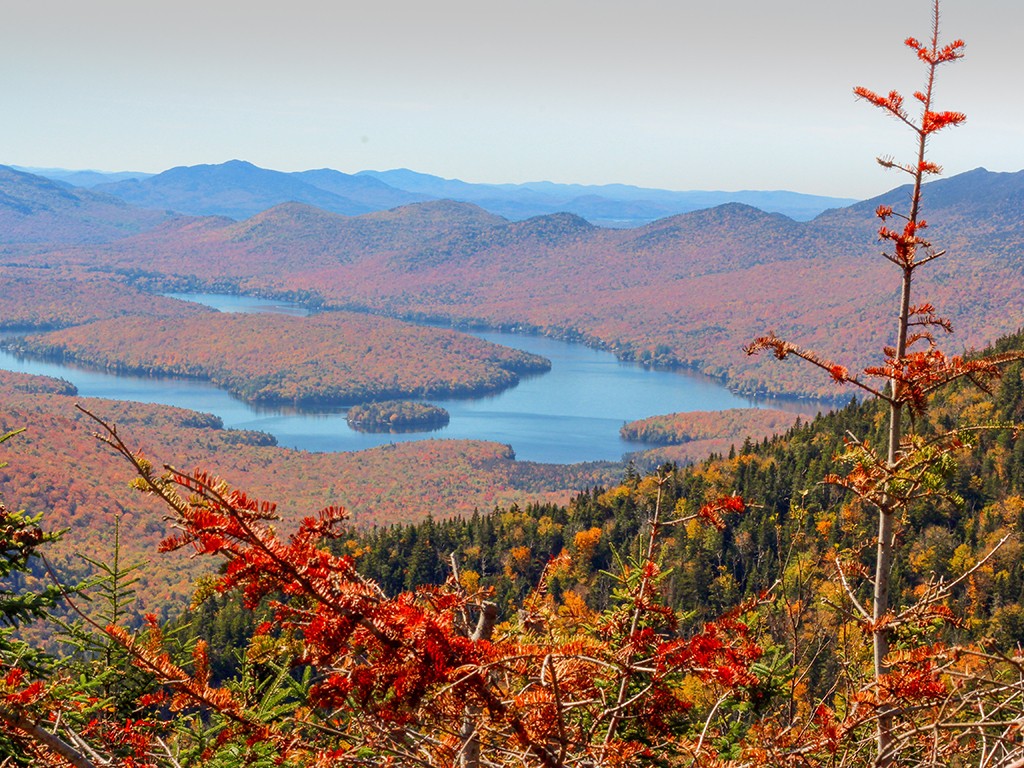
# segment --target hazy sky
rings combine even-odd
[[[903,182],[873,164],[876,154],[910,155],[912,136],[850,95],[853,85],[910,93],[920,87],[922,70],[902,39],[929,35],[931,0],[403,0],[244,2],[233,0],[7,0],[0,32],[0,162],[28,166],[150,171],[237,158],[282,171],[329,167],[348,172],[401,167],[472,181],[620,182],[676,189],[784,189],[865,198]],[[944,0],[943,37],[967,40],[967,59],[940,70],[938,107],[967,112],[968,124],[936,137],[931,157],[951,174],[981,166],[1006,172],[1024,169],[1024,99],[1019,98],[1024,67],[1019,56],[1024,19],[1023,0]]]

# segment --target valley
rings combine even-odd
[[[478,339],[553,362],[550,371],[522,378],[515,386],[492,396],[437,399],[453,416],[453,422],[426,435],[447,439],[486,439],[512,445],[520,459],[570,465],[583,461],[619,461],[625,453],[643,449],[646,445],[623,441],[618,434],[621,423],[664,409],[677,410],[737,408],[789,407],[795,413],[814,413],[809,403],[738,398],[710,379],[682,373],[650,369],[616,360],[612,354],[576,344],[524,334],[477,332]],[[352,451],[424,437],[416,433],[369,434],[350,430],[345,408],[299,408],[248,404],[203,380],[130,375],[35,358],[25,358],[0,350],[0,367],[72,381],[84,396],[174,405],[215,414],[229,427],[262,431],[274,435],[279,445],[309,451]],[[294,316],[306,314],[298,304],[247,297],[207,294],[177,294],[184,307],[210,306],[226,313],[268,313]],[[704,443],[687,446],[693,460],[713,450],[728,450],[728,444],[711,447]]]
[[[564,502],[577,492],[618,481],[629,457],[645,470],[667,461],[688,464],[783,432],[852,394],[796,367],[743,356],[741,347],[768,324],[818,347],[864,355],[886,335],[873,318],[891,298],[882,290],[870,223],[873,200],[799,221],[734,202],[629,228],[604,228],[565,212],[512,222],[468,202],[429,200],[350,217],[289,201],[246,219],[149,213],[79,191],[73,216],[65,212],[68,191],[44,181],[13,173],[1,177],[0,218],[20,217],[0,255],[0,324],[7,333],[2,364],[23,374],[3,373],[4,429],[28,428],[16,441],[0,490],[77,531],[72,548],[59,550],[60,568],[78,572],[72,549],[100,557],[115,514],[124,516],[127,555],[150,553],[159,525],[141,499],[137,516],[121,501],[125,479],[99,452],[73,405],[77,400],[114,422],[145,449],[183,466],[202,465],[255,492],[290,499],[281,512],[286,525],[318,506],[343,504],[360,528],[466,515],[500,506],[542,500]],[[957,261],[940,262],[925,289],[957,312],[960,343],[979,344],[1019,325],[1024,276],[1012,254],[1024,238],[1024,224],[1013,202],[1024,176],[977,171],[930,185],[930,204],[959,253]],[[346,405],[397,398],[426,401],[449,412],[451,422],[433,432],[359,432],[346,425]],[[149,606],[185,593],[195,570],[143,576]],[[804,401],[736,395],[740,392],[802,396]],[[36,208],[63,219],[56,229],[45,215],[34,225]],[[31,372],[68,378],[73,385],[25,375]]]
[[[592,265],[543,265],[550,249],[633,238],[651,233],[601,229],[567,214],[514,223],[465,203],[429,201],[390,211],[348,218],[291,202],[239,223],[223,218],[144,213],[89,192],[76,192],[74,215],[63,213],[68,191],[44,180],[13,172],[1,178],[0,220],[20,222],[0,255],[0,324],[6,335],[1,365],[22,373],[2,373],[3,429],[27,429],[10,443],[10,468],[0,479],[0,494],[33,509],[45,509],[52,524],[77,531],[53,556],[69,578],[86,568],[74,552],[102,559],[115,517],[122,518],[126,557],[149,558],[160,526],[144,498],[129,507],[122,501],[126,479],[102,455],[74,406],[77,401],[113,422],[148,454],[160,454],[182,467],[201,465],[265,496],[287,493],[290,503],[280,509],[286,526],[317,507],[342,503],[360,527],[410,523],[429,515],[447,517],[540,500],[566,502],[574,493],[618,479],[629,451],[644,468],[665,460],[690,462],[743,441],[784,431],[798,412],[810,416],[825,405],[793,404],[791,416],[737,420],[733,432],[692,436],[681,445],[658,446],[623,441],[618,432],[622,423],[664,412],[764,407],[780,401],[736,397],[714,379],[638,365],[675,361],[629,353],[574,329],[475,312],[497,284],[530,286],[534,269],[577,285],[580,300],[589,300],[583,285],[602,286]],[[397,397],[426,400],[451,412],[450,424],[430,433],[356,432],[345,423],[346,405]],[[139,609],[170,605],[186,592],[198,571],[181,564],[144,571]],[[393,303],[395,295],[422,296],[433,292],[451,308],[452,287],[438,293],[431,285],[442,272],[454,279],[479,267],[479,280],[461,290],[469,315]],[[499,246],[507,249],[500,276],[489,275],[482,253]],[[450,321],[464,330],[410,324],[397,317]],[[33,205],[63,219],[61,227],[31,213]],[[415,291],[402,286],[395,269],[415,275]],[[518,331],[462,331],[479,323]],[[343,264],[357,271],[343,277],[333,269]],[[337,292],[350,280],[355,294]],[[220,291],[218,295],[188,293],[197,289]],[[277,299],[246,298],[247,291]]]
[[[877,321],[891,302],[869,231],[874,206],[900,200],[902,190],[801,222],[734,202],[629,228],[604,228],[568,212],[512,221],[469,203],[432,199],[350,217],[289,201],[239,222],[222,216],[128,214],[122,237],[112,235],[119,204],[81,194],[68,215],[59,189],[13,175],[5,188],[27,198],[12,209],[26,240],[0,249],[0,330],[0,434],[25,429],[3,443],[0,497],[44,513],[47,526],[68,531],[48,548],[48,567],[68,584],[96,576],[99,562],[131,563],[134,595],[118,618],[132,627],[179,621],[190,594],[209,592],[210,565],[179,549],[158,500],[129,490],[133,472],[96,438],[97,416],[140,458],[168,471],[207,498],[195,519],[205,526],[227,502],[253,510],[275,521],[266,536],[292,536],[284,552],[299,551],[312,530],[345,520],[328,557],[366,574],[390,591],[478,590],[510,617],[538,582],[559,602],[558,618],[603,609],[618,598],[610,582],[648,515],[666,505],[684,525],[662,539],[659,557],[671,563],[661,587],[690,623],[711,618],[793,576],[791,562],[827,586],[823,563],[872,536],[864,505],[847,503],[831,468],[859,435],[876,442],[885,419],[879,403],[850,403],[844,368],[814,357],[832,378],[741,352],[743,344],[767,327],[855,363],[887,337]],[[1008,529],[1020,522],[1023,443],[1007,430],[985,430],[973,441],[957,436],[929,470],[943,475],[952,507],[907,502],[908,570],[897,583],[902,600],[921,593],[923,571],[971,583],[955,597],[977,627],[1005,644],[1020,643],[1020,546]],[[959,343],[978,346],[1021,323],[1023,225],[1017,201],[1024,175],[974,171],[927,188],[958,259],[937,262],[922,289],[958,313]],[[1023,378],[1019,362],[986,394],[957,385],[933,401],[914,428],[929,435],[965,423],[1004,424],[1020,420]],[[212,596],[188,631],[214,646],[217,675],[237,673],[237,648],[260,637],[252,613]],[[45,215],[35,231],[30,208],[52,193],[51,213],[64,221],[52,243],[39,239],[54,222]],[[215,523],[189,546],[197,553],[221,540],[233,524]],[[806,656],[813,696],[837,671]],[[50,576],[36,568],[18,582],[23,590],[43,590]],[[1007,361],[1024,357],[1019,336],[997,342]],[[361,403],[372,429],[352,429],[347,409]],[[435,431],[391,431],[407,419]],[[927,303],[913,316],[931,318]]]
[[[603,229],[569,213],[511,222],[468,203],[430,201],[357,216],[343,216],[298,203],[285,203],[240,222],[214,217],[180,217],[113,243],[23,252],[15,262],[26,268],[88,270],[148,291],[216,291],[295,298],[323,308],[372,312],[401,318],[526,331],[583,342],[612,352],[623,359],[679,367],[716,377],[735,390],[845,400],[848,394],[831,384],[804,376],[798,367],[745,357],[741,348],[768,326],[785,337],[799,338],[828,357],[842,354],[853,367],[867,364],[871,351],[885,343],[885,330],[873,321],[892,298],[883,288],[884,261],[878,258],[872,220],[876,205],[901,199],[905,191],[894,192],[801,222],[736,203],[680,215],[630,229]],[[936,222],[929,236],[949,244],[952,258],[941,260],[922,288],[930,301],[957,320],[958,341],[970,349],[1017,329],[1020,315],[1003,307],[1018,307],[1024,279],[1014,254],[1024,241],[1018,200],[1024,176],[978,170],[929,184],[927,215]]]

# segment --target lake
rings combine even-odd
[[[288,409],[254,408],[209,384],[194,380],[114,375],[65,364],[23,359],[0,350],[0,368],[63,378],[76,385],[81,396],[166,404],[216,414],[226,427],[259,430],[273,434],[282,446],[313,451],[354,451],[407,440],[438,438],[490,440],[511,445],[520,460],[550,463],[566,463],[621,459],[623,454],[646,446],[621,440],[617,431],[625,422],[649,416],[680,411],[711,411],[742,407],[780,407],[778,400],[758,401],[736,395],[709,378],[678,372],[650,370],[636,364],[619,361],[610,353],[544,337],[496,332],[479,332],[478,338],[547,357],[552,363],[552,371],[523,379],[517,386],[492,396],[429,401],[450,411],[450,425],[428,433],[368,434],[352,430],[346,423],[344,408],[328,412],[298,412]],[[176,298],[195,301],[225,312],[272,312],[302,315],[306,310],[294,304],[261,298],[212,294],[168,294]]]

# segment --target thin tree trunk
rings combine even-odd
[[[463,744],[459,760],[459,768],[480,768],[480,753],[481,749],[479,732],[476,725],[483,712],[482,707],[476,704],[468,704],[466,710],[460,734]],[[486,601],[481,605],[481,610],[476,628],[470,638],[474,642],[490,639],[497,616],[497,607],[493,602]]]
[[[873,601],[873,650],[874,672],[876,683],[889,671],[886,660],[890,647],[890,631],[880,624],[890,609],[891,572],[894,553],[894,535],[895,511],[885,497],[879,511],[877,551]],[[894,467],[898,456],[902,429],[902,409],[898,382],[893,379],[891,389],[892,400],[890,404],[887,461],[890,468]],[[904,267],[897,339],[896,359],[901,360],[906,353],[910,314],[910,302],[912,278],[912,267]],[[883,710],[879,716],[877,735],[877,765],[884,767],[891,765],[892,717]]]

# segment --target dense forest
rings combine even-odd
[[[462,577],[491,586],[506,613],[539,581],[547,565],[566,549],[577,569],[573,573],[551,576],[547,586],[556,594],[573,589],[599,609],[607,606],[616,559],[629,552],[658,492],[666,509],[691,510],[705,497],[733,493],[752,501],[750,508],[721,530],[702,530],[695,526],[663,540],[659,558],[674,565],[664,584],[673,606],[706,620],[774,585],[787,569],[824,561],[830,551],[848,551],[867,538],[865,510],[827,480],[844,448],[845,434],[879,441],[884,427],[880,402],[856,403],[790,429],[780,437],[748,442],[727,456],[714,457],[684,469],[668,463],[649,475],[630,471],[617,483],[578,495],[567,505],[527,503],[487,514],[348,532],[361,570],[381,582],[389,593],[426,583],[442,584],[451,574],[450,553],[464,563]],[[908,550],[906,569],[898,574],[899,588],[909,593],[930,577],[947,578],[980,559],[995,540],[1024,523],[1024,446],[1009,428],[982,434],[973,445],[965,445],[947,471],[950,494],[948,504],[924,503],[909,511],[904,536]],[[1024,564],[1016,544],[1003,548],[974,579],[969,606],[974,637],[994,636],[1003,648],[1024,643]],[[1010,366],[992,397],[964,385],[933,401],[923,433],[933,435],[957,423],[1017,424],[1024,415],[1024,365]],[[998,351],[1024,350],[1024,335],[1000,340]],[[578,556],[583,545],[588,546],[586,559]]]
[[[536,355],[509,349],[451,330],[418,326],[387,318],[343,312],[298,317],[200,312],[178,318],[127,317],[90,323],[43,334],[5,340],[2,346],[15,352],[72,361],[124,373],[181,376],[206,379],[246,401],[260,404],[341,405],[391,398],[463,395],[495,392],[517,383],[519,374],[550,370],[550,362]]]
[[[346,421],[354,430],[370,432],[394,432],[427,431],[447,425],[451,416],[445,409],[425,403],[398,401],[382,401],[350,407],[346,413]]]
[[[625,440],[664,445],[670,445],[717,438],[729,438],[741,432],[769,436],[785,431],[799,418],[798,414],[770,409],[730,409],[716,412],[691,412],[659,415],[627,423],[619,431]]]
[[[0,330],[22,330],[62,328],[118,317],[186,317],[211,314],[211,310],[192,303],[179,301],[136,289],[106,275],[99,275],[78,269],[42,269],[5,266],[0,275]]]

